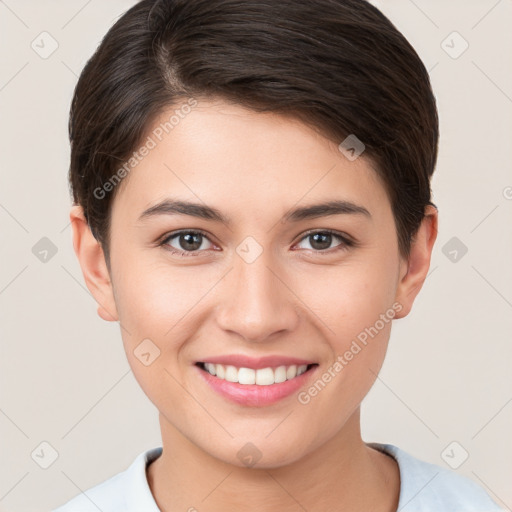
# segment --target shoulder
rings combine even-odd
[[[126,472],[121,472],[105,481],[81,493],[51,512],[96,512],[99,510],[106,511],[125,511],[125,506],[123,494],[126,487]]]
[[[139,510],[147,512],[158,511],[148,484],[146,474],[146,465],[162,453],[162,447],[157,447],[139,454],[128,468],[105,481],[81,493],[51,512],[99,512],[129,512]]]
[[[434,510],[438,512],[497,512],[502,510],[490,497],[485,490],[472,480],[445,468],[418,459],[401,449],[391,444],[367,443],[368,445],[393,457],[398,463],[401,481],[400,485],[399,510],[403,512],[430,512]]]

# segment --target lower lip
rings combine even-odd
[[[299,390],[306,383],[319,366],[314,366],[302,374],[292,379],[279,383],[268,385],[246,385],[227,381],[212,375],[207,371],[195,365],[201,376],[212,389],[229,400],[241,405],[259,407],[273,404]]]

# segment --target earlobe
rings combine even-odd
[[[99,316],[106,321],[118,321],[118,316],[113,291],[112,285],[103,250],[100,243],[95,239],[85,218],[82,207],[77,204],[71,207],[70,218],[73,235],[73,247],[80,264],[86,285],[96,301],[98,305],[97,311]]]
[[[413,239],[408,260],[401,265],[405,270],[400,277],[396,294],[396,301],[402,305],[402,310],[394,318],[402,318],[408,315],[412,308],[413,303],[417,295],[421,289],[429,271],[431,256],[434,244],[437,237],[438,225],[438,211],[434,206],[428,205],[425,211],[425,215],[420,226]]]

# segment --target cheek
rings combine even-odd
[[[317,419],[316,428],[324,430],[330,428],[332,436],[355,410],[371,388],[381,367],[385,357],[393,319],[396,313],[393,307],[394,299],[394,283],[392,270],[381,260],[381,264],[376,264],[372,267],[366,266],[347,268],[332,273],[329,279],[332,293],[323,295],[317,287],[311,299],[325,304],[317,311],[324,324],[322,328],[325,346],[328,348],[329,356],[311,387],[303,390],[299,396],[299,402],[307,406],[310,413],[309,417]]]
[[[151,335],[161,338],[191,310],[201,299],[209,285],[192,266],[188,267],[172,268],[170,264],[165,263],[146,263],[143,258],[120,261],[116,278],[116,301],[119,316],[135,330],[147,336]]]
[[[310,280],[311,286],[302,285],[303,293],[306,297],[305,302],[313,308],[318,315],[332,331],[330,337],[346,341],[347,335],[354,336],[361,330],[374,324],[381,314],[386,312],[392,306],[396,292],[396,271],[392,261],[376,257],[373,261],[359,262],[354,261],[350,264],[324,269],[316,275],[312,275]]]
[[[385,357],[393,319],[397,312],[393,307],[396,290],[396,262],[381,252],[363,262],[360,260],[352,265],[333,270],[328,278],[329,292],[321,297],[320,288],[316,288],[316,300],[324,302],[319,314],[328,327],[323,330],[326,341],[329,347],[331,362],[330,373],[324,377],[332,380],[325,398],[329,395],[335,403],[339,404],[340,411],[346,407],[350,410],[351,404],[355,407],[366,394],[373,383],[381,367]]]
[[[178,268],[166,262],[149,262],[140,257],[132,260],[124,259],[117,267],[116,303],[120,321],[126,328],[121,331],[124,349],[135,376],[142,388],[150,393],[152,398],[158,394],[163,380],[172,379],[166,371],[170,371],[172,375],[181,380],[182,374],[188,370],[182,363],[190,358],[188,353],[189,341],[197,337],[198,328],[206,318],[207,313],[205,296],[220,278],[211,272],[198,272],[198,267],[191,266]],[[159,354],[149,366],[144,366],[139,354],[149,352]]]

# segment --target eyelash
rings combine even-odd
[[[341,251],[345,251],[352,247],[357,246],[356,242],[338,232],[329,229],[317,230],[308,231],[300,238],[299,243],[306,238],[315,234],[327,234],[332,235],[341,240],[342,243],[334,248],[323,250],[318,250],[310,249],[315,253],[322,255],[329,255],[341,250]],[[172,254],[182,257],[192,257],[200,255],[202,251],[182,251],[174,249],[168,245],[169,241],[182,234],[197,234],[201,235],[209,240],[208,236],[204,231],[190,229],[188,230],[182,230],[166,234],[162,240],[157,244],[163,247]]]

